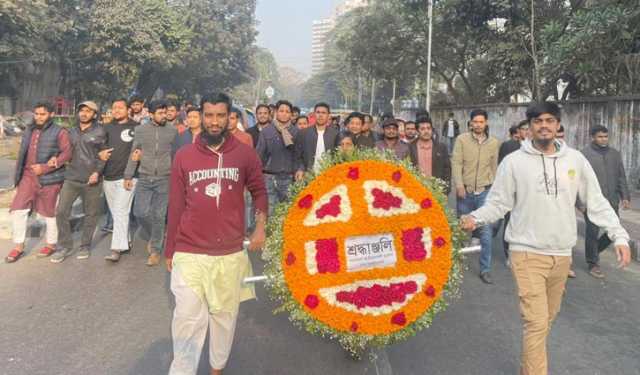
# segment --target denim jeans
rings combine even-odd
[[[480,273],[489,272],[491,268],[492,246],[492,226],[488,224],[478,228],[473,235],[479,237],[481,246],[480,261]],[[478,194],[467,193],[463,199],[457,198],[457,211],[459,216],[462,215],[468,214],[484,205],[489,190],[486,190]]]
[[[268,196],[269,210],[269,216],[271,216],[276,205],[283,202],[287,199],[289,186],[293,183],[293,179],[292,175],[286,174],[275,175],[271,174],[265,174],[264,176],[267,189]]]
[[[166,220],[168,200],[169,177],[140,177],[135,188],[135,198],[133,211],[141,230],[141,238],[150,242],[151,251],[162,254]]]

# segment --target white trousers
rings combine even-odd
[[[174,268],[171,274],[171,290],[175,297],[176,304],[172,324],[172,334],[174,358],[168,375],[196,375],[200,357],[207,332],[207,326],[209,329],[209,356],[211,368],[218,370],[224,369],[228,360],[232,346],[238,313],[221,312],[210,314],[206,301],[201,300],[185,282],[177,269]]]
[[[26,234],[29,214],[30,210],[26,209],[27,210],[15,210],[11,212],[12,222],[12,232],[13,242],[16,244],[24,244],[26,240]],[[57,243],[58,235],[58,231],[55,217],[46,217],[40,216],[45,219],[46,227],[46,244],[50,245],[54,245]]]
[[[113,218],[113,230],[111,248],[113,250],[121,251],[129,249],[129,215],[131,210],[137,179],[132,179],[134,188],[127,190],[124,188],[123,179],[112,181],[104,181],[103,186],[108,205]]]

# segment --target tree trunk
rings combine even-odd
[[[530,25],[531,51],[533,62],[533,85],[534,89],[533,96],[534,101],[536,100],[540,101],[543,100],[542,96],[542,92],[540,82],[539,65],[537,53],[535,33],[535,0],[531,0],[531,23]]]
[[[370,113],[373,117],[373,109],[375,98],[375,90],[376,80],[374,77],[372,80],[371,93],[371,97],[369,111],[369,115]]]

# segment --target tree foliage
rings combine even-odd
[[[60,91],[69,95],[99,99],[107,99],[136,91],[149,98],[159,88],[183,97],[216,89],[228,89],[250,79],[252,53],[256,34],[255,23],[255,0],[148,0],[126,1],[100,0],[2,0],[0,7],[0,82],[12,82],[14,87],[19,85],[20,77],[45,64],[55,64],[60,72]]]
[[[637,93],[640,86],[640,11],[635,0],[522,0],[434,0],[432,51],[432,96],[437,101],[453,103],[476,103],[514,100],[514,96],[566,99],[556,90],[559,79],[569,82],[568,92],[572,97]],[[325,71],[334,73],[335,85],[344,97],[354,94],[354,78],[363,75],[369,80],[375,78],[381,82],[396,81],[400,87],[399,92],[408,97],[416,97],[425,90],[428,28],[426,0],[387,0],[374,2],[369,7],[350,12],[340,20],[332,34]]]

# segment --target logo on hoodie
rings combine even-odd
[[[191,186],[198,182],[205,180],[213,179],[214,180],[219,179],[223,179],[230,180],[235,182],[239,182],[239,168],[214,168],[210,169],[206,169],[190,171],[189,174],[189,185]]]
[[[212,184],[207,185],[205,189],[205,194],[208,196],[215,198],[219,196],[221,192],[221,188],[219,184],[215,183],[210,183]]]

